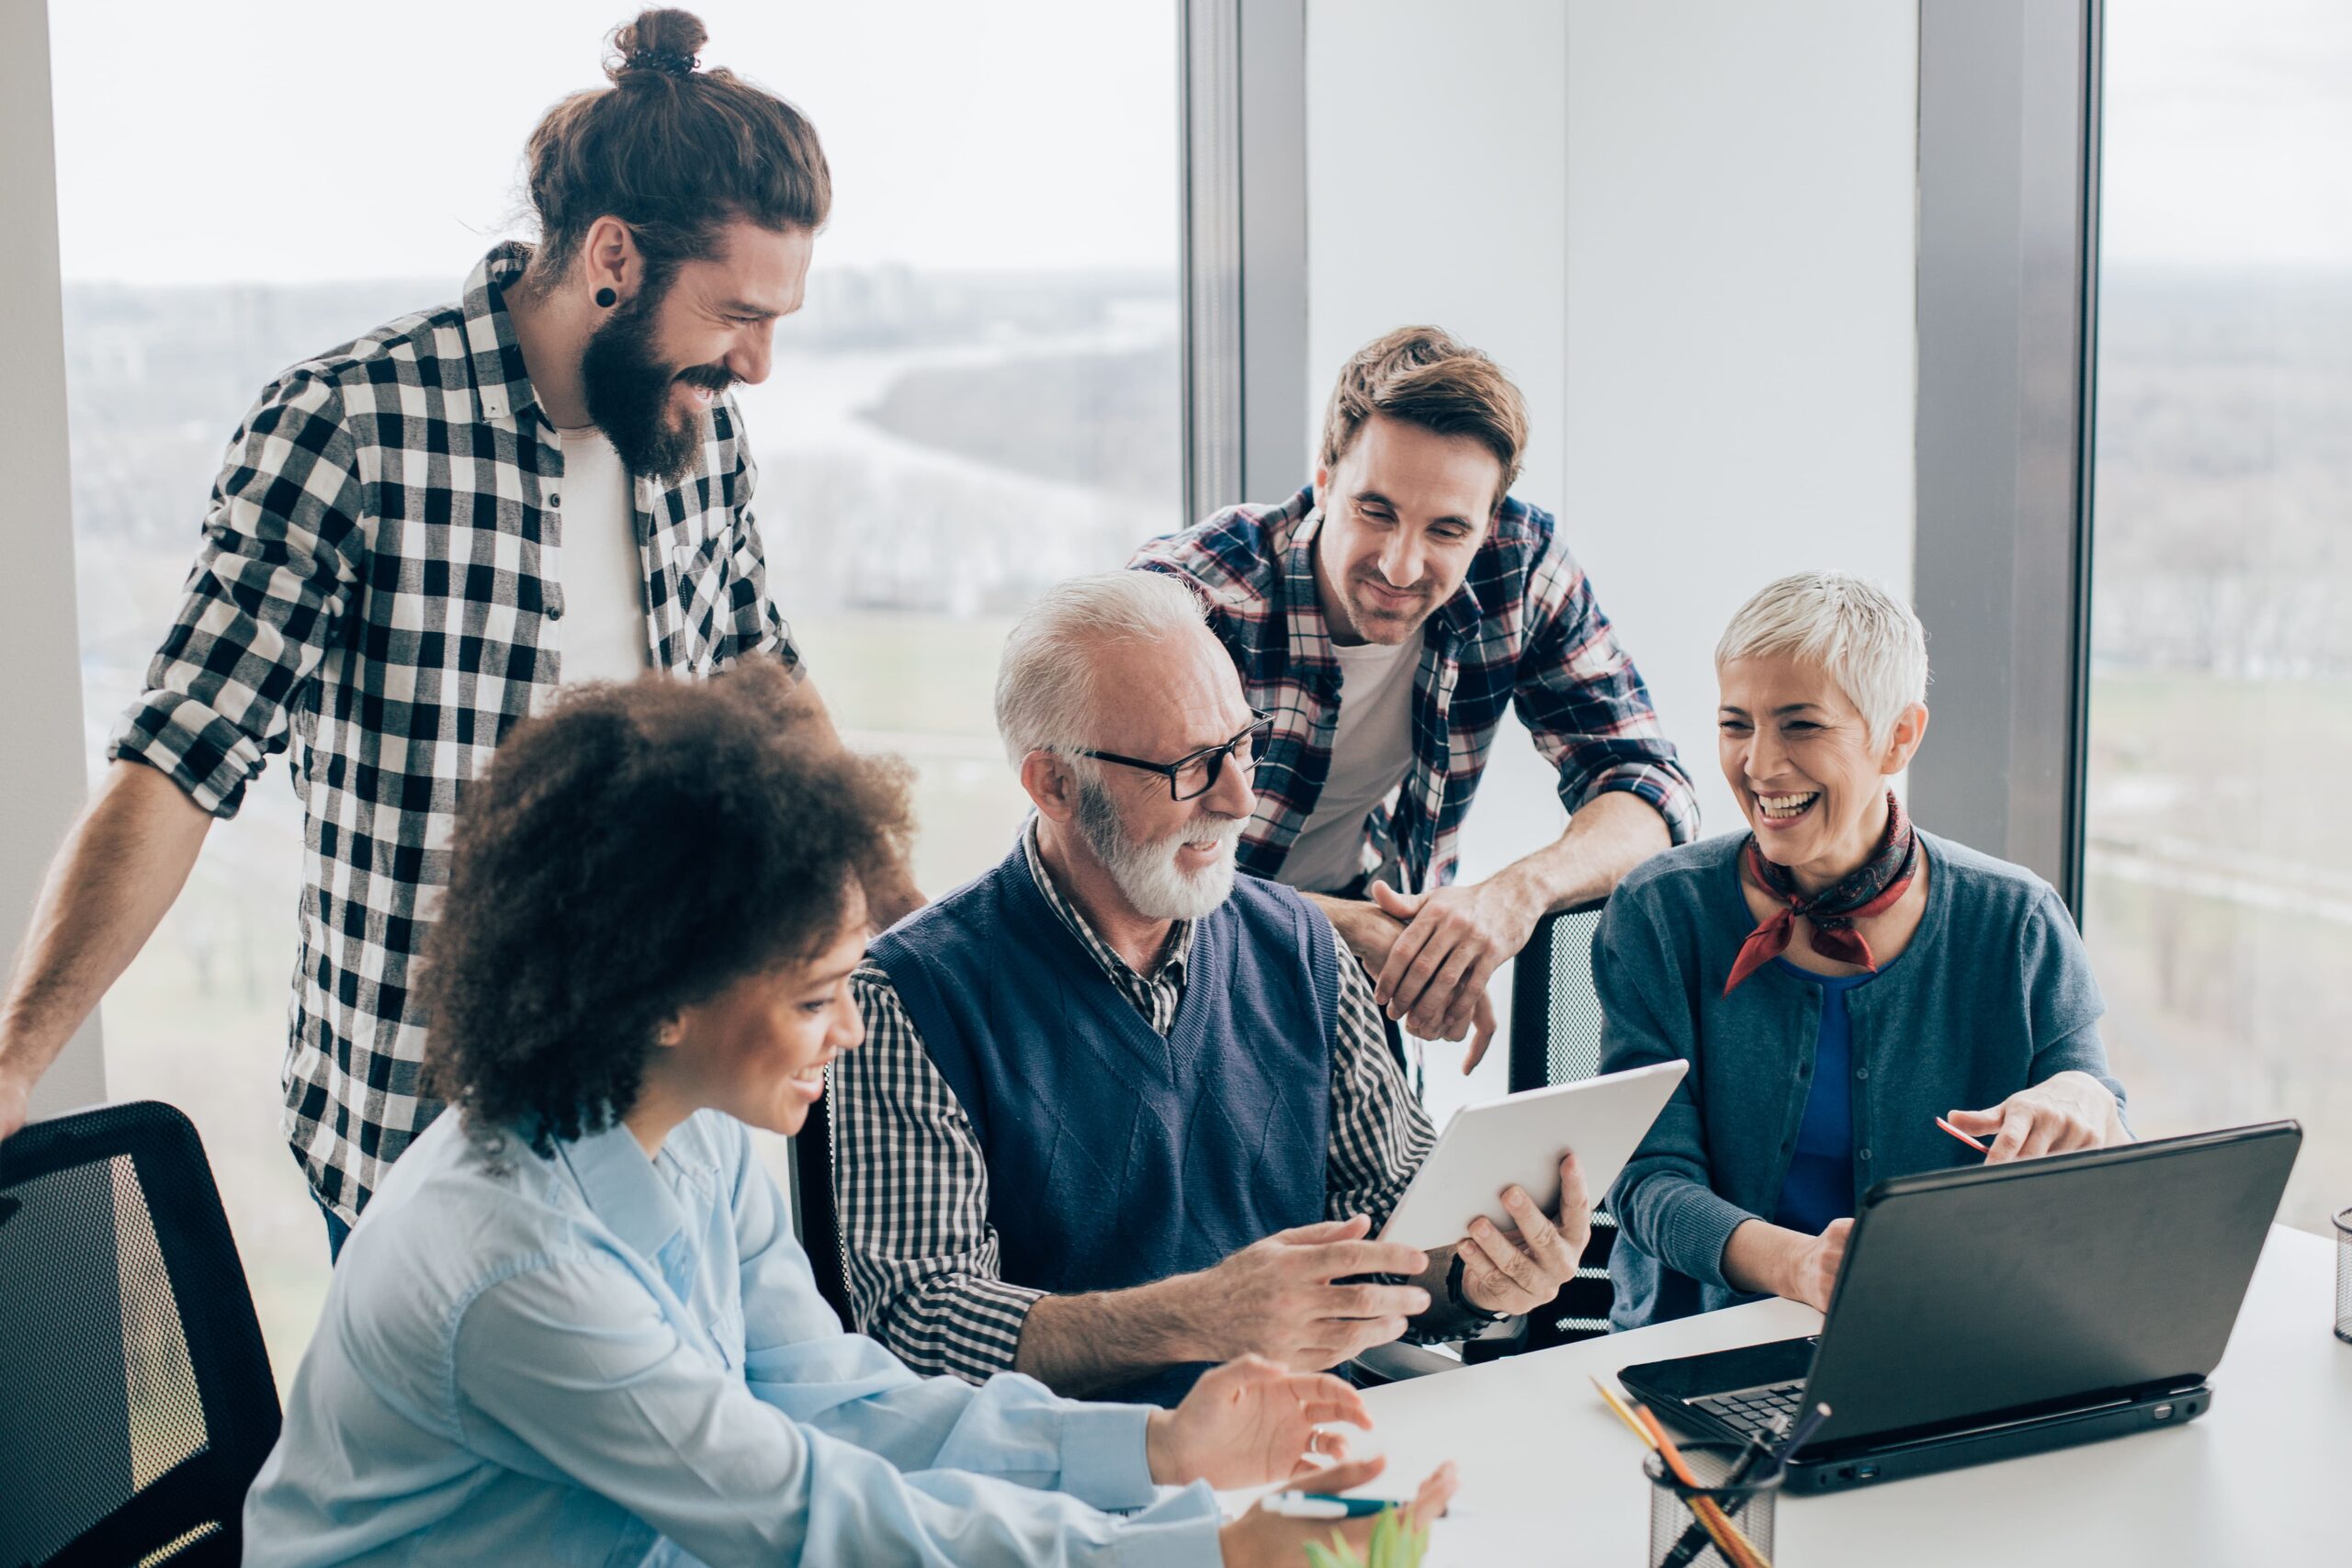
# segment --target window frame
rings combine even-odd
[[[1959,840],[2028,866],[2052,883],[2080,921],[2084,867],[2097,348],[2102,0],[1920,0],[1915,601],[1931,638],[1939,738],[1911,771],[1916,813]]]
[[[1185,504],[1188,523],[1244,501],[1271,502],[1292,493],[1307,444],[1306,411],[1306,0],[1178,0],[1182,299],[1182,421]]]
[[[0,8],[0,211],[10,213],[14,233],[0,248],[0,287],[9,304],[0,314],[0,350],[13,380],[9,419],[0,425],[0,457],[26,517],[49,521],[17,530],[18,570],[30,588],[0,627],[0,660],[21,677],[12,688],[9,727],[18,760],[0,797],[11,832],[0,854],[0,953],[18,953],[51,856],[84,805],[88,786],[73,518],[48,8],[36,5]],[[107,1098],[99,1011],[95,1008],[30,1092],[30,1115],[41,1119]]]

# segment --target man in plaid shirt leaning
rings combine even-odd
[[[729,386],[765,379],[775,323],[799,307],[813,240],[830,208],[830,173],[814,130],[794,107],[726,72],[696,72],[700,24],[671,12],[657,33],[640,24],[616,34],[610,87],[574,95],[548,112],[527,144],[527,176],[544,242],[498,246],[474,269],[459,303],[406,317],[290,368],[266,389],[230,444],[181,606],[135,703],[109,738],[107,774],[53,865],[0,1020],[0,1138],[23,1122],[29,1087],[144,943],[185,882],[213,819],[233,815],[267,756],[288,748],[305,812],[306,867],[284,1089],[286,1128],[337,1247],[385,1170],[439,1109],[417,1090],[424,1028],[411,998],[412,970],[446,874],[449,829],[469,784],[503,734],[565,681],[632,678],[649,668],[696,677],[752,657],[799,662],[770,590],[751,502],[756,477]],[[904,886],[884,922],[921,899]]]
[[[1510,496],[1528,433],[1520,393],[1490,359],[1432,327],[1407,327],[1370,343],[1346,364],[1329,404],[1314,484],[1279,505],[1231,507],[1184,532],[1145,543],[1130,565],[1176,574],[1199,589],[1254,708],[1272,715],[1272,738],[1255,778],[1256,806],[1240,847],[1240,869],[1306,892],[1375,977],[1379,1006],[1422,1038],[1472,1039],[1464,1071],[1481,1059],[1495,1026],[1486,986],[1547,911],[1603,897],[1643,858],[1696,836],[1696,798],[1636,672],[1547,513]],[[1459,835],[1505,707],[1515,705],[1572,816],[1565,833],[1482,883],[1453,886]]]

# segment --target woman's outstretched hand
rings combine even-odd
[[[1205,1480],[1215,1488],[1238,1488],[1287,1480],[1322,1461],[1345,1459],[1348,1445],[1343,1432],[1323,1429],[1340,1422],[1366,1429],[1372,1423],[1359,1393],[1344,1381],[1326,1373],[1295,1373],[1265,1358],[1250,1354],[1205,1373],[1175,1410],[1153,1413],[1147,1429],[1147,1450],[1153,1480],[1166,1485]]]

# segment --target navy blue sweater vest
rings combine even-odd
[[[1121,1289],[1208,1267],[1268,1235],[1323,1218],[1338,985],[1335,937],[1327,920],[1287,887],[1239,875],[1231,898],[1195,925],[1184,996],[1168,1036],[1158,1035],[1044,898],[1019,846],[997,869],[898,924],[872,945],[940,1073],[966,1111],[988,1162],[989,1220],[1000,1236],[1004,1280],[1059,1294]],[[1188,1365],[1102,1396],[1172,1404],[1204,1369]]]

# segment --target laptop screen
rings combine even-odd
[[[1980,1417],[2199,1382],[2221,1358],[2301,1140],[2293,1123],[2277,1123],[2078,1155],[1901,1179],[1877,1185],[1865,1199],[1813,1367],[1806,1401],[1827,1401],[1836,1413],[1815,1439],[1823,1448]]]

